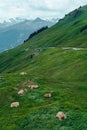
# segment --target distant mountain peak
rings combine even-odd
[[[13,18],[9,19],[9,21],[5,21],[1,24],[0,25],[0,52],[5,50],[8,49],[9,49],[18,45],[22,43],[28,38],[30,34],[34,32],[43,27],[47,26],[49,27],[53,25],[53,23],[49,21],[44,20],[38,17],[37,18],[33,20],[29,19]]]
[[[44,21],[44,20],[38,17],[33,21],[38,22]]]

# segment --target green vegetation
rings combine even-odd
[[[48,29],[48,26],[44,26],[46,27],[43,27],[36,31],[30,34],[30,35],[27,40],[23,41],[26,42],[33,37],[38,34],[47,29]]]
[[[87,40],[86,35],[87,31],[86,29],[81,32],[80,31],[86,24],[87,20],[86,16],[87,12],[87,6],[82,7],[84,8],[79,8],[80,11],[76,10],[67,15],[64,19],[60,20],[56,25],[42,32],[28,41],[22,45],[16,48],[0,54],[0,72],[1,72],[0,76],[2,80],[0,80],[0,130],[87,130],[87,73],[87,49],[79,50],[67,49],[63,49],[63,47],[82,47],[87,48]],[[67,120],[60,121],[56,119],[56,115],[58,111],[63,111],[67,116]],[[28,82],[29,80],[40,86],[38,89],[32,90],[28,88]],[[27,88],[27,93],[20,97],[17,93],[21,88]],[[18,108],[10,108],[10,104],[15,101],[19,101],[20,105]],[[46,99],[42,96],[45,94],[53,91],[53,97]],[[23,76],[20,75],[21,72],[27,72],[27,75]],[[18,90],[15,89],[18,88]],[[67,29],[67,34],[66,32]]]

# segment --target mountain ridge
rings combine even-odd
[[[85,7],[80,7],[80,8],[75,10],[67,15],[65,15],[65,17],[56,24],[50,28],[36,35],[28,41],[23,44],[12,50],[1,54],[2,55],[3,55],[7,54],[11,52],[11,56],[12,54],[14,58],[15,56],[16,58],[15,54],[18,55],[16,54],[17,52],[20,58],[22,54],[22,51],[26,56],[31,55],[35,52],[34,51],[39,49],[40,47],[42,51],[43,50],[45,49],[43,48],[54,47],[72,47],[83,48],[87,48],[87,42],[86,44],[87,37],[86,39],[87,30],[82,30],[84,31],[80,32],[83,28],[86,23],[87,19],[86,19],[85,15],[87,11],[87,6],[83,6]],[[78,12],[84,12],[79,15],[81,16],[75,15],[78,14]],[[10,57],[5,56],[7,57],[6,61],[10,59]],[[74,15],[75,17],[75,19],[71,19]],[[1,63],[2,65],[3,60],[0,61],[2,61]],[[83,19],[85,16],[85,20]],[[26,50],[28,49],[28,51],[24,51]],[[81,22],[76,22],[79,21]],[[67,29],[67,34],[66,32]],[[20,59],[19,60],[21,63]],[[70,21],[69,19],[70,17]],[[29,54],[28,53],[29,51]]]
[[[29,35],[35,31],[36,31],[42,27],[47,26],[51,26],[55,23],[53,23],[49,21],[43,20],[39,18],[39,19],[38,23],[35,18],[35,20],[23,20],[19,22],[16,22],[12,24],[13,23],[8,24],[7,22],[7,26],[3,27],[4,26],[4,22],[2,25],[0,32],[0,51],[4,51],[8,49],[16,47],[18,45],[22,44],[24,40],[26,40],[29,36]]]

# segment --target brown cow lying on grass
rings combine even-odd
[[[27,89],[22,89],[18,91],[18,95],[22,95],[21,96],[25,94],[27,91]]]
[[[51,93],[44,94],[45,99],[46,98],[50,98],[54,95],[54,91],[49,92]]]
[[[52,93],[47,93],[49,94],[45,94],[44,97],[47,98],[51,98],[53,96]]]
[[[11,106],[9,107],[19,107],[19,102],[15,102],[11,103]]]
[[[29,85],[28,87],[31,89],[36,89],[40,87],[37,85]]]
[[[65,114],[64,113],[60,111],[61,112],[58,112],[56,116],[59,120],[63,120],[67,118]]]
[[[25,72],[22,72],[19,74],[23,76],[28,74]]]

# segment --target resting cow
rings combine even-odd
[[[18,95],[23,95],[28,91],[25,89],[20,89],[22,90],[18,91]]]
[[[12,104],[11,102],[11,107],[19,107],[19,102],[13,102]]]
[[[36,89],[40,87],[37,85],[29,85],[28,87],[31,89]]]
[[[44,97],[47,98],[51,98],[52,97],[52,93],[47,93],[49,94],[45,94]]]
[[[22,72],[19,74],[23,76],[28,74],[25,72]]]
[[[62,112],[58,112],[56,116],[59,120],[62,120],[67,118],[65,114]]]

